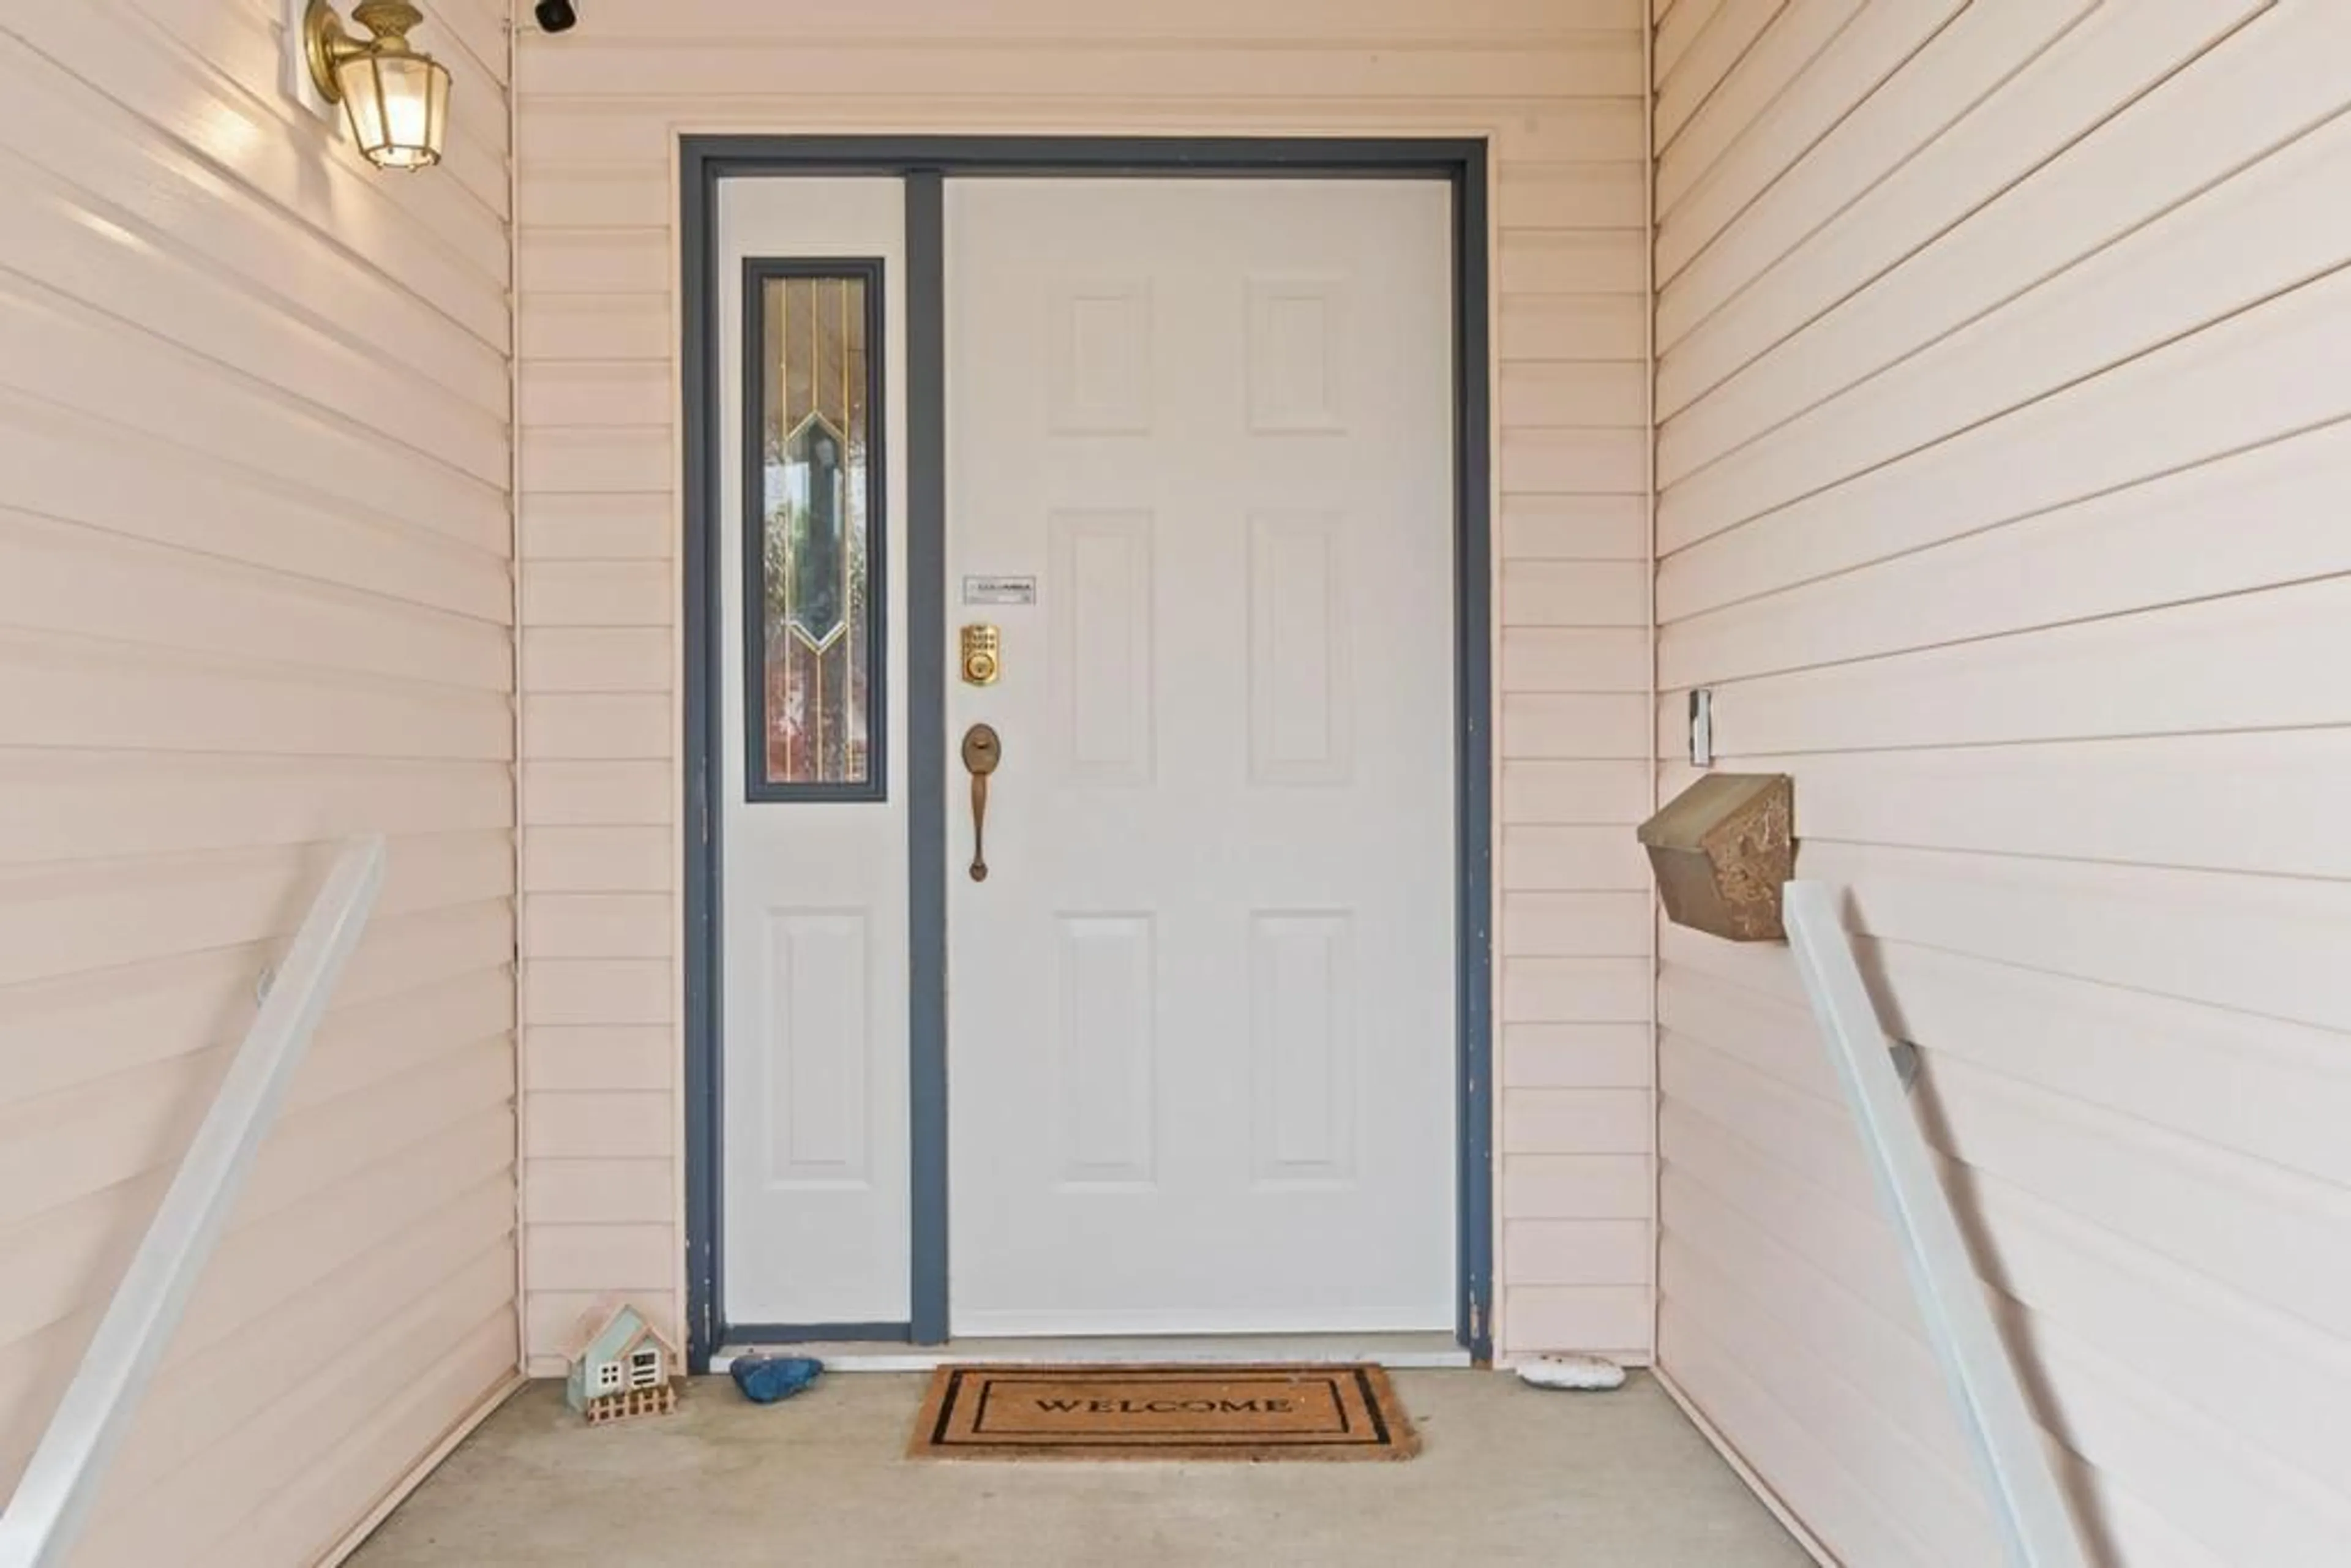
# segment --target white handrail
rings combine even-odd
[[[1884,1206],[1900,1239],[1912,1290],[1992,1503],[2010,1563],[2016,1568],[2088,1568],[2086,1559],[2041,1430],[2031,1413],[1907,1094],[1890,1040],[1880,1024],[1827,884],[1792,880],[1783,888],[1783,920],[1803,984],[1824,1030],[1833,1064],[1857,1126]]]
[[[298,934],[70,1383],[0,1521],[0,1568],[53,1568],[63,1562],[96,1495],[102,1472],[161,1360],[340,975],[364,925],[381,883],[385,852],[381,837],[351,842],[338,859]]]

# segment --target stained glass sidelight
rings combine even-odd
[[[758,455],[750,550],[747,550],[747,663],[753,674],[749,791],[754,799],[880,797],[878,601],[882,591],[876,381],[878,270],[871,264],[755,263],[757,314],[748,340],[758,359],[751,425]]]

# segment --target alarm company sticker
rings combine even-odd
[[[962,579],[962,603],[966,605],[1022,606],[1034,605],[1037,601],[1037,580],[1034,576],[968,575]]]

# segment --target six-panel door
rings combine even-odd
[[[947,566],[951,617],[1001,629],[998,679],[950,690],[950,744],[981,722],[1001,737],[988,793],[984,882],[968,872],[975,827],[963,768],[952,762],[949,896],[952,1322],[957,1334],[1442,1330],[1454,1321],[1453,407],[1447,190],[1436,183],[1049,179],[953,182],[947,190]]]

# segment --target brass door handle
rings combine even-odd
[[[974,882],[984,882],[989,874],[984,853],[985,820],[988,799],[988,779],[1002,759],[1000,739],[990,725],[976,724],[967,730],[961,747],[962,760],[971,777],[971,799],[974,821],[974,856],[968,872]]]

